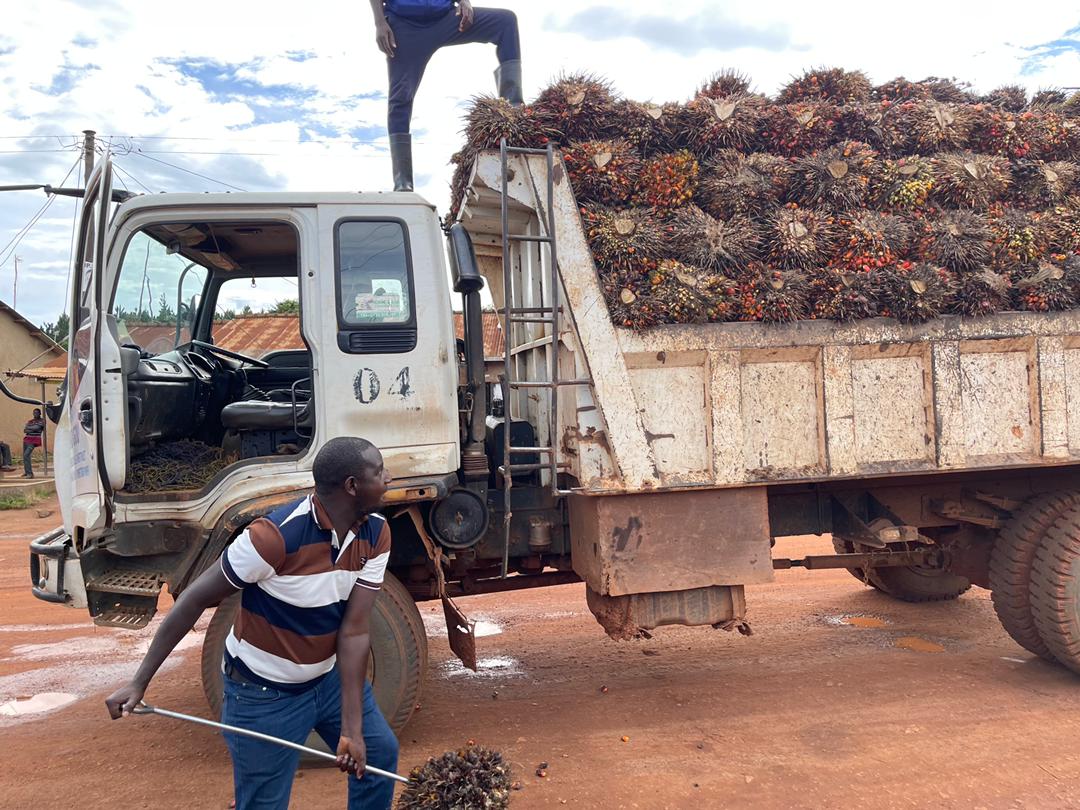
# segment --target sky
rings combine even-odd
[[[111,149],[122,185],[133,191],[387,191],[391,178],[385,126],[386,61],[375,45],[370,5],[362,0],[307,0],[300,4],[265,0],[186,0],[182,3],[139,0],[25,0],[6,4],[0,35],[0,184],[77,182],[77,145],[85,128],[97,131],[99,147]],[[757,90],[770,94],[808,67],[831,66],[864,70],[876,84],[897,77],[956,76],[982,93],[1004,84],[1021,84],[1029,89],[1080,86],[1080,10],[1059,0],[1030,0],[1009,16],[982,2],[912,0],[901,5],[819,1],[686,0],[679,3],[503,0],[499,5],[516,11],[521,26],[526,97],[531,97],[560,72],[589,71],[603,75],[626,97],[657,101],[687,99],[710,73],[731,67],[751,76]],[[0,298],[37,324],[54,320],[63,311],[75,201],[58,197],[48,208],[42,192],[0,192],[0,273]],[[462,116],[472,95],[494,92],[494,46],[470,45],[445,49],[434,56],[416,101],[413,124],[416,189],[444,212],[449,201],[450,157],[461,145]]]

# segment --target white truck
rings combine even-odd
[[[73,329],[66,386],[50,414],[57,422],[57,480],[64,525],[31,544],[31,585],[41,599],[87,610],[97,624],[140,628],[153,616],[162,586],[180,593],[250,521],[310,489],[313,451],[334,435],[361,435],[378,444],[395,479],[385,505],[395,536],[388,583],[378,605],[372,670],[378,699],[395,728],[403,726],[416,704],[426,663],[426,638],[414,601],[445,597],[453,645],[467,662],[475,650],[448,597],[585,580],[589,606],[610,635],[625,639],[671,623],[748,629],[744,585],[770,581],[776,567],[844,568],[890,596],[912,600],[952,599],[974,585],[990,587],[1006,629],[1030,650],[1078,667],[1065,642],[1078,621],[1072,559],[1032,609],[1031,579],[1049,576],[1036,558],[1046,529],[1080,500],[1080,340],[1077,313],[1011,313],[976,319],[946,317],[920,326],[880,318],[845,326],[816,320],[783,326],[743,323],[656,327],[640,334],[612,325],[559,154],[506,148],[477,158],[457,222],[444,230],[433,207],[416,194],[164,194],[123,199],[113,212],[109,163],[101,164],[86,188],[69,307]],[[249,357],[214,345],[227,285],[259,287],[285,279],[298,292],[301,349],[284,347]],[[235,458],[198,489],[129,492],[129,471],[147,449],[183,440],[231,450]],[[505,329],[505,370],[499,385],[484,384],[480,290],[486,282]],[[213,710],[220,704],[220,659],[235,607],[226,602],[215,614],[203,644],[203,685]],[[140,345],[128,321],[164,286],[176,320],[152,345]],[[772,557],[775,537],[831,533],[837,553],[794,560]],[[454,340],[448,254],[454,289],[463,295],[466,340]]]

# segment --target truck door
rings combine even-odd
[[[108,291],[105,283],[106,251],[111,197],[112,166],[106,158],[94,171],[85,190],[77,238],[77,249],[71,283],[69,308],[72,330],[68,360],[67,401],[59,427],[57,449],[57,474],[71,477],[57,484],[71,496],[71,513],[65,515],[65,522],[90,531],[111,526],[113,490],[123,485],[126,468],[125,402],[119,344],[114,325],[110,328],[107,303]]]

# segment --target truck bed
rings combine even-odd
[[[782,482],[808,482],[902,474],[1074,464],[1080,459],[1080,314],[1011,312],[982,318],[949,316],[916,326],[881,318],[846,324],[810,320],[787,325],[740,323],[660,326],[638,333],[614,325],[609,317],[573,193],[560,162],[556,168],[554,204],[564,315],[560,346],[561,377],[590,376],[593,384],[562,396],[559,416],[561,457],[586,493],[623,493],[685,488],[726,488]],[[460,219],[471,233],[497,308],[504,306],[500,228],[500,163],[498,153],[483,153],[475,163]],[[509,181],[511,232],[542,234],[546,214],[544,158],[513,157]],[[530,242],[511,245],[515,280],[514,306],[540,306],[551,303],[545,287],[547,251]],[[549,325],[513,323],[517,378],[546,380]],[[535,395],[515,401],[545,440],[546,399]]]

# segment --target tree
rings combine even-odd
[[[267,313],[272,314],[299,315],[300,309],[298,300],[294,299],[287,299],[277,302]]]
[[[70,328],[70,320],[67,313],[62,313],[59,317],[56,322],[47,322],[41,326],[42,331],[57,343],[66,349]]]
[[[176,311],[171,307],[165,294],[162,293],[159,299],[157,312],[153,319],[157,323],[175,324],[176,320]]]

